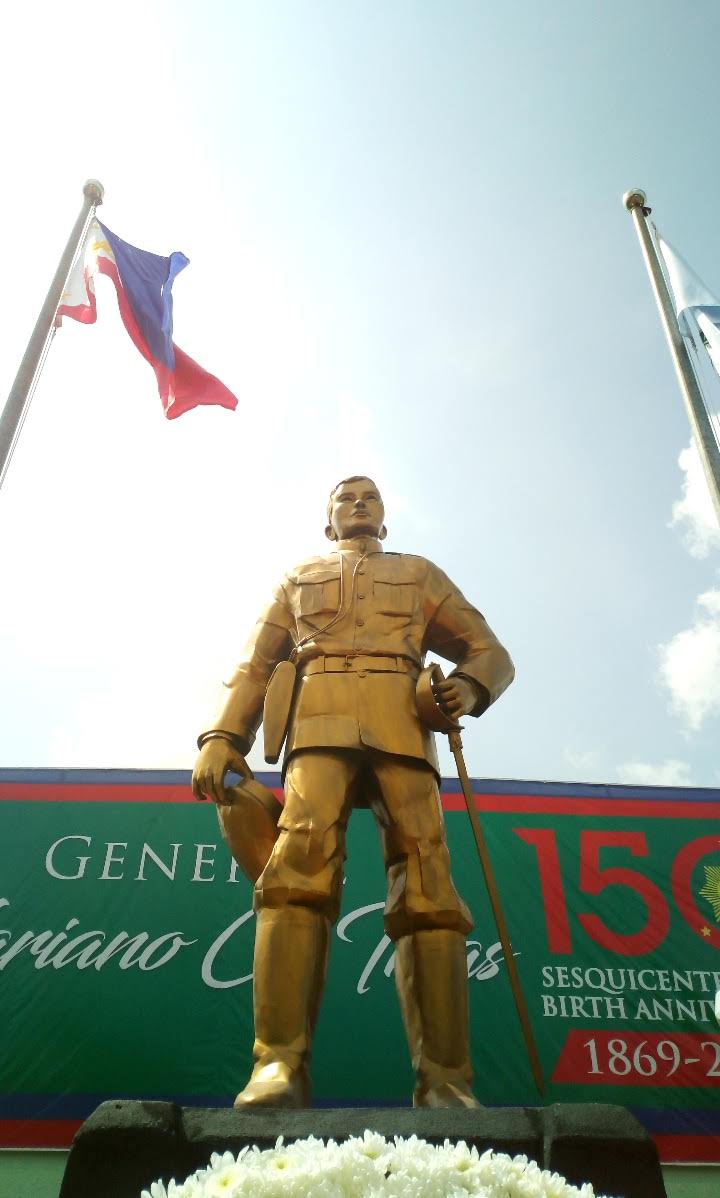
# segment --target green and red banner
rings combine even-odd
[[[186,1105],[228,1105],[249,1075],[252,1034],[252,952],[254,929],[250,886],[237,871],[222,841],[212,806],[193,802],[187,772],[0,770],[0,1145],[61,1147],[98,1102],[110,1097],[171,1099]],[[720,1029],[714,1005],[720,986],[720,791],[475,780],[476,804],[489,844],[546,1078],[545,1102],[611,1102],[629,1107],[653,1134],[663,1160],[720,1161]],[[330,972],[316,1039],[313,1072],[316,1102],[323,1105],[403,1105],[409,1103],[413,1081],[395,994],[392,945],[383,931],[384,877],[378,836],[371,813],[357,810],[351,819],[343,910],[333,938]],[[476,924],[467,944],[476,1093],[486,1105],[536,1105],[538,1101],[458,781],[442,784],[455,883],[473,911]],[[277,773],[260,778],[277,789]]]

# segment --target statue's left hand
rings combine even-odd
[[[456,720],[469,713],[474,709],[477,703],[477,695],[471,683],[462,677],[450,677],[433,686],[433,692],[437,701],[444,711],[452,718]]]

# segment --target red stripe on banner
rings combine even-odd
[[[491,812],[546,815],[561,814],[579,816],[720,819],[720,802],[652,800],[616,800],[550,796],[506,795],[475,793],[476,808],[482,812]],[[191,803],[195,801],[189,784],[107,783],[19,783],[0,783],[0,801],[155,803]],[[443,810],[460,812],[466,808],[462,793],[446,792],[441,795]],[[282,802],[283,794],[281,786],[271,790]]]
[[[33,783],[0,783],[0,801],[127,803],[192,803],[196,801],[189,785],[169,784],[137,784]],[[284,796],[282,788],[276,787],[271,790],[282,802]]]
[[[83,1120],[0,1120],[0,1148],[69,1148],[76,1132],[82,1124]]]
[[[0,1120],[0,1148],[70,1148],[74,1135],[82,1124],[83,1120]],[[716,1135],[684,1135],[660,1134],[653,1137],[662,1164],[686,1163],[720,1163],[720,1149]]]
[[[479,811],[539,814],[543,815],[560,814],[591,816],[678,818],[698,818],[720,819],[720,802],[657,800],[627,800],[549,797],[543,796],[505,795],[477,793],[474,797],[476,806]],[[443,809],[449,811],[465,810],[465,801],[462,793],[446,792],[441,795]]]
[[[720,1146],[717,1135],[684,1135],[658,1134],[653,1137],[658,1153],[659,1158],[662,1164],[670,1164],[677,1163],[720,1164]]]
[[[134,802],[180,803],[195,802],[190,785],[166,784],[156,785],[60,783],[0,783],[0,800],[16,801],[61,802]]]

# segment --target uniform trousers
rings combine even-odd
[[[348,820],[354,805],[370,806],[379,826],[387,878],[387,897],[384,914],[385,931],[394,940],[421,930],[444,929],[466,933],[473,927],[470,913],[453,884],[436,774],[426,762],[373,749],[317,749],[298,750],[288,761],[285,777],[285,806],[279,821],[279,835],[264,871],[255,885],[255,910],[299,906],[316,910],[333,923],[339,915]]]

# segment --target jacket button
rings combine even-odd
[[[356,621],[357,626],[363,626],[364,624],[364,619],[359,617]]]
[[[366,676],[366,671],[363,670],[358,672],[358,677],[364,679]]]

